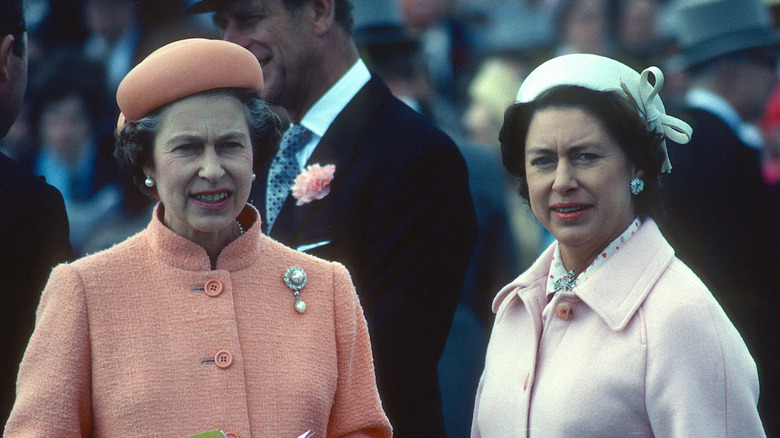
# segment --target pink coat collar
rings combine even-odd
[[[578,297],[596,312],[613,331],[621,331],[628,323],[674,258],[674,251],[664,238],[654,221],[648,217],[637,232],[621,250],[608,259],[604,265],[586,282],[565,294]],[[501,289],[494,300],[492,308],[494,312],[498,312],[499,308],[516,298],[532,309],[543,309],[546,303],[545,287],[554,248],[550,246],[540,256],[532,266],[515,280]]]

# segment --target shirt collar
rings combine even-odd
[[[605,263],[607,259],[620,249],[634,235],[635,235],[641,224],[641,220],[636,217],[623,233],[606,247],[599,256],[596,257],[589,267],[580,273],[573,282],[569,282],[574,287],[582,284],[589,278]],[[556,293],[556,283],[562,282],[565,284],[564,280],[568,278],[568,273],[563,265],[559,246],[557,240],[554,244],[554,253],[551,264],[547,281],[546,292],[547,296],[549,297]]]
[[[312,107],[304,116],[301,121],[301,124],[311,131],[319,138],[322,137],[338,115],[371,78],[371,74],[362,59],[358,60]]]
[[[760,133],[755,126],[745,123],[739,114],[727,100],[713,92],[702,88],[693,88],[685,94],[685,101],[688,106],[710,112],[723,121],[742,142],[754,148],[761,148],[762,142]]]

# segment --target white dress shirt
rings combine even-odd
[[[298,152],[297,156],[300,168],[304,168],[306,163],[313,153],[320,140],[338,115],[371,78],[371,74],[362,59],[358,60],[342,78],[333,85],[312,107],[303,117],[300,123],[312,132],[312,136],[309,142]]]

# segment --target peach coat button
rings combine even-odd
[[[238,435],[232,432],[226,432],[224,434],[226,438],[238,438]]]
[[[231,353],[225,350],[221,350],[216,353],[215,358],[215,362],[216,366],[223,369],[227,368],[231,366],[233,361],[233,357]]]
[[[555,312],[556,316],[563,320],[567,321],[571,319],[573,315],[573,311],[571,305],[565,302],[561,302],[556,306]]]
[[[204,288],[206,294],[211,297],[216,297],[220,295],[224,289],[223,285],[221,281],[215,279],[211,279],[206,282]]]

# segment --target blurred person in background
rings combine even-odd
[[[764,142],[761,157],[762,176],[766,185],[776,188],[774,190],[780,189],[780,88],[776,88],[772,95],[769,99],[764,113],[761,120],[760,126]]]
[[[0,187],[7,195],[0,200],[0,290],[0,346],[3,352],[0,363],[0,420],[4,425],[13,404],[15,391],[15,376],[34,324],[36,307],[45,283],[54,265],[72,259],[72,250],[68,238],[68,222],[61,194],[53,187],[0,152]],[[4,137],[14,122],[21,108],[27,84],[27,37],[22,0],[0,0],[0,138]]]
[[[662,40],[659,31],[658,21],[661,7],[663,0],[618,0],[617,5],[617,10],[615,27],[616,41],[616,49],[615,58],[638,71],[649,65],[655,65],[659,62],[662,48]]]
[[[611,34],[609,8],[609,0],[562,0],[555,15],[559,40],[554,51],[555,56],[574,53],[585,53],[603,55],[609,55],[614,49],[611,39]]]
[[[436,93],[448,101],[457,108],[461,106],[466,84],[467,70],[472,60],[471,37],[467,24],[456,12],[456,0],[398,0],[407,30],[420,41],[430,80]]]
[[[508,56],[491,56],[481,62],[468,87],[468,103],[463,119],[463,123],[467,138],[471,141],[484,146],[498,155],[499,153],[497,133],[502,125],[504,111],[514,100],[509,91],[518,89],[524,77],[527,73],[527,68],[520,62]]]
[[[62,193],[69,216],[71,241],[77,256],[84,255],[84,245],[97,228],[120,212],[120,206],[125,189],[130,188],[130,182],[123,175],[113,157],[113,138],[108,118],[114,112],[109,110],[109,99],[105,92],[103,70],[101,65],[86,58],[78,48],[61,48],[42,64],[31,84],[31,121],[39,147],[33,165],[34,171],[43,176]]]
[[[769,436],[780,435],[780,351],[771,333],[780,333],[780,321],[775,315],[780,303],[778,287],[780,283],[780,229],[777,225],[780,212],[777,200],[761,176],[760,158],[762,141],[758,125],[768,98],[778,82],[776,66],[780,49],[780,36],[773,26],[766,7],[760,0],[708,0],[699,2],[677,1],[671,4],[680,52],[669,64],[685,71],[689,85],[680,117],[691,125],[695,133],[690,144],[670,149],[670,156],[676,168],[663,181],[668,190],[668,216],[665,232],[680,258],[696,272],[711,290],[742,334],[757,363],[761,385],[759,407]]]
[[[103,63],[106,73],[106,89],[110,91],[116,90],[119,83],[135,64],[136,51],[140,41],[142,29],[139,13],[139,2],[135,0],[84,0],[84,7],[85,24],[89,34],[84,44],[85,53],[91,58]]]
[[[191,17],[179,13],[185,5],[185,0],[168,0],[164,1],[144,0],[83,0],[81,7],[85,34],[82,47],[89,57],[103,64],[106,74],[105,86],[110,95],[114,94],[119,83],[132,67],[157,48],[173,41],[198,35],[213,37],[218,37],[217,33],[212,31],[213,27],[206,28]]]
[[[436,126],[452,136],[457,136],[461,131],[457,112],[451,101],[438,93],[430,77],[421,41],[405,27],[397,0],[363,0],[354,4],[354,31],[353,38],[362,58],[370,70],[383,80],[394,95],[419,113],[425,116]]]
[[[691,137],[691,129],[682,120],[666,115],[658,92],[663,86],[663,72],[652,66],[640,73],[615,60],[591,54],[574,54],[553,58],[530,73],[518,91],[517,102],[508,108],[500,135],[504,166],[521,181],[520,195],[529,202],[534,214],[556,239],[528,270],[500,291],[492,304],[496,316],[475,406],[471,437],[613,437],[639,435],[664,437],[719,436],[764,436],[756,406],[760,390],[756,367],[742,338],[705,285],[674,253],[657,226],[664,212],[660,175],[673,169],[666,152],[666,138],[685,144]]]
[[[116,158],[143,192],[159,200],[147,228],[119,245],[54,269],[43,293],[34,332],[20,367],[16,400],[4,437],[181,437],[208,431],[227,437],[317,437],[389,438],[392,434],[377,391],[366,322],[348,272],[343,266],[289,249],[261,233],[259,212],[247,203],[255,171],[272,157],[279,139],[280,121],[261,97],[263,72],[254,55],[237,45],[219,40],[187,39],[160,48],[132,70],[120,84],[116,100],[122,112],[117,125]]]

